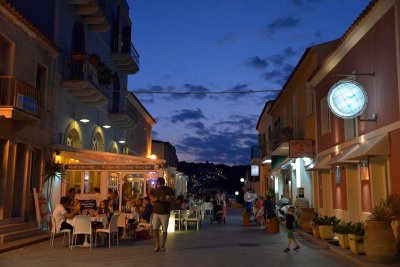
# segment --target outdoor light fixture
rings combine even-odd
[[[124,138],[120,138],[120,140],[118,140],[119,143],[124,144],[126,142]]]
[[[152,154],[147,157],[150,159],[157,159],[157,156],[154,154]]]
[[[82,115],[81,120],[80,118],[80,122],[85,123],[91,122],[90,121],[87,114],[86,113],[85,111]]]
[[[239,194],[239,192],[237,191],[235,191],[235,195],[238,196]]]
[[[244,178],[240,178],[240,182],[244,183],[243,182],[246,180]]]
[[[102,127],[106,129],[112,128],[111,127],[111,125],[107,122],[105,122]]]

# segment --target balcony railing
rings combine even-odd
[[[17,117],[12,114],[12,110],[15,109],[23,113],[31,115],[37,118],[40,118],[40,92],[35,88],[13,76],[0,76],[0,114],[8,118],[13,118]],[[7,109],[8,111],[3,110]]]
[[[102,63],[98,57],[94,60],[92,56],[88,56],[84,54],[73,54],[70,58],[66,59],[67,63],[63,75],[63,87],[73,95],[78,97],[82,101],[94,105],[103,105],[108,102],[108,100],[111,96],[114,77],[111,71],[103,61]]]
[[[112,60],[119,68],[122,71],[133,74],[137,72],[139,69],[139,55],[137,51],[133,45],[130,41],[131,40],[124,42],[124,44],[119,51],[114,51],[112,55]]]
[[[87,24],[90,31],[103,32],[109,30],[111,26],[112,16],[112,2],[109,0],[68,0],[68,3],[73,6],[76,14],[80,16],[82,23]]]
[[[304,139],[305,131],[304,119],[293,119],[290,125],[294,125],[293,126],[288,126],[283,128],[279,128],[272,131],[270,142],[271,146],[271,151],[275,150],[278,147],[284,142],[288,142],[293,139]]]

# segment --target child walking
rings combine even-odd
[[[295,221],[294,212],[294,207],[292,206],[291,205],[288,209],[288,213],[286,216],[286,227],[287,231],[288,243],[287,248],[283,251],[286,252],[290,252],[290,246],[292,239],[296,246],[295,246],[294,250],[296,251],[301,248],[300,247],[297,242],[293,235],[293,225]]]

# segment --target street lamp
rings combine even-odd
[[[240,178],[240,182],[244,183],[243,182],[246,180],[244,178]]]
[[[235,195],[238,196],[239,194],[239,192],[237,191],[235,191]]]

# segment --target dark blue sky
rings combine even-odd
[[[306,48],[313,45],[339,38],[368,4],[370,0],[127,0],[131,8],[130,14],[132,22],[132,40],[140,55],[140,71],[129,78],[129,91],[186,92],[212,92],[258,90],[277,90],[268,92],[249,94],[199,94],[195,95],[165,94],[136,94],[158,123],[153,128],[153,139],[171,142],[176,147],[179,160],[202,162],[206,161],[231,165],[250,163],[250,147],[257,143],[256,123],[266,101],[274,99]]]

